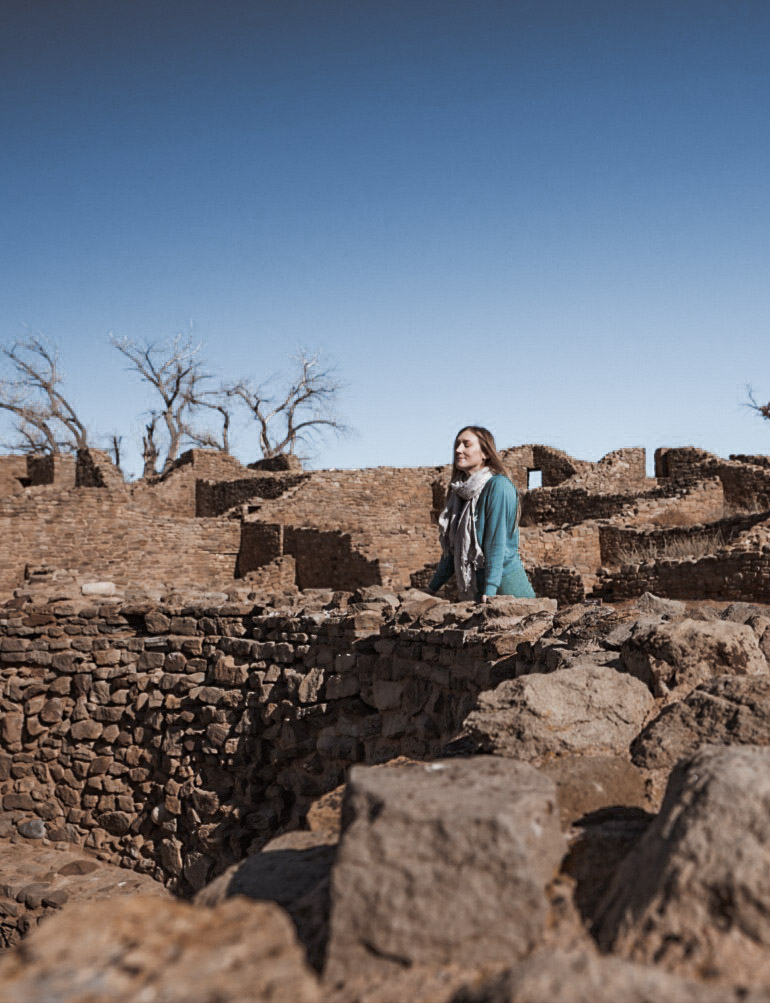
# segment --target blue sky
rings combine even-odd
[[[542,441],[589,460],[622,446],[695,445],[719,452],[770,452],[770,425],[742,407],[748,382],[763,402],[770,397],[768,360],[770,192],[770,5],[763,1],[660,0],[378,0],[4,0],[0,42],[0,100],[3,269],[0,275],[0,339],[8,344],[30,327],[59,342],[70,394],[95,435],[121,432],[129,470],[139,472],[137,442],[150,399],[106,339],[108,334],[160,341],[192,325],[212,370],[223,378],[265,378],[284,369],[297,346],[323,350],[348,385],[340,409],[356,434],[323,443],[314,460],[317,466],[417,465],[445,462],[457,427],[470,421],[492,427],[501,446]],[[247,461],[258,455],[246,423],[237,434],[237,453]]]

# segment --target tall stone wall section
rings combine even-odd
[[[261,845],[281,823],[297,822],[313,798],[342,782],[348,764],[433,754],[455,734],[478,694],[512,672],[510,635],[483,636],[460,629],[417,629],[383,621],[384,606],[289,616],[252,606],[166,607],[149,603],[76,608],[63,604],[34,605],[15,600],[2,609],[0,649],[0,789],[3,811],[44,821],[49,839],[88,845],[106,859],[169,880],[176,891],[195,890],[254,845]]]
[[[302,588],[324,584],[341,588],[353,588],[365,584],[408,585],[413,574],[437,561],[440,556],[435,518],[438,498],[442,503],[449,469],[428,467],[405,469],[381,468],[345,471],[318,471],[281,497],[261,500],[259,511],[250,521],[293,528],[284,537],[284,551],[294,557],[298,570],[298,582]],[[311,569],[319,565],[321,550],[334,569],[334,581],[322,583]],[[377,568],[375,581],[354,578],[362,567],[361,558],[372,568]],[[345,571],[346,553],[356,566]]]
[[[230,519],[198,520],[152,514],[132,503],[124,491],[115,492],[102,488],[82,488],[70,491],[44,487],[27,489],[23,494],[0,498],[0,529],[4,542],[0,555],[0,587],[8,593],[22,581],[26,566],[52,565],[89,573],[98,579],[107,579],[121,586],[175,583],[181,585],[222,585],[233,580],[240,543],[240,525]]]

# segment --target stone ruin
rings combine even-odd
[[[422,592],[438,555],[435,521],[446,487],[448,467],[348,471],[248,468],[213,452],[192,451],[155,483],[125,484],[104,454],[0,461],[0,513],[5,521],[0,608],[0,947],[0,1001],[281,1001],[475,1003],[770,1000],[770,622],[769,459],[715,456],[693,448],[657,450],[654,479],[646,477],[643,450],[618,450],[593,465],[540,445],[505,450],[505,461],[522,495],[522,555],[540,599],[495,598],[484,607]],[[541,471],[542,486],[527,490],[533,471]]]
[[[0,589],[108,580],[125,596],[169,594],[178,589],[234,594],[292,592],[321,587],[349,591],[374,584],[399,589],[427,584],[438,556],[436,521],[445,497],[449,466],[303,471],[297,463],[260,462],[247,469],[231,457],[208,450],[189,450],[163,478],[126,484],[105,453],[91,449],[73,457],[0,457],[0,516],[5,543],[0,560]],[[505,463],[522,497],[521,555],[538,594],[566,603],[588,599],[621,600],[651,592],[669,597],[767,601],[770,595],[770,459],[759,456],[733,456],[726,460],[693,447],[656,450],[654,477],[646,477],[644,449],[620,449],[591,464],[549,447],[529,445],[502,450]],[[541,474],[542,486],[528,489],[534,472]]]

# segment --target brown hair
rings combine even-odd
[[[451,481],[456,481],[462,473],[457,469],[455,462],[455,450],[458,440],[464,431],[470,431],[476,435],[485,458],[485,465],[495,474],[501,474],[508,477],[501,458],[497,450],[493,434],[486,428],[481,426],[467,425],[460,429],[454,439]]]

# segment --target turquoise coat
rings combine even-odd
[[[484,555],[484,566],[478,571],[478,590],[481,595],[491,596],[500,594],[534,598],[535,594],[524,570],[518,553],[519,533],[516,518],[518,499],[516,488],[506,476],[498,474],[493,476],[485,485],[478,497],[475,514],[476,535]],[[452,552],[442,557],[429,587],[430,591],[436,592],[454,573],[454,560]]]

